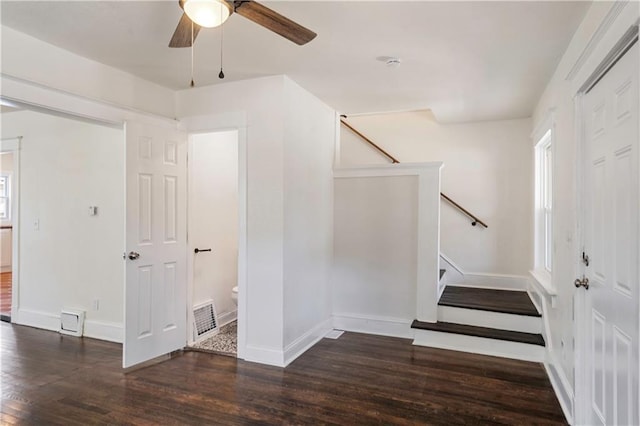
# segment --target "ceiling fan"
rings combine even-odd
[[[184,11],[168,47],[191,47],[193,41],[202,27],[212,28],[220,25],[234,12],[270,30],[299,45],[304,45],[316,37],[316,33],[287,18],[255,1],[249,0],[179,0],[179,5]]]

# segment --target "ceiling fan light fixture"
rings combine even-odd
[[[182,5],[184,10],[187,15],[193,22],[202,27],[211,28],[216,27],[224,23],[231,13],[231,9],[228,3],[223,0],[183,0]]]

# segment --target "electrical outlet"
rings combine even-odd
[[[92,303],[92,308],[94,311],[98,311],[100,306],[100,302],[99,299],[94,299]]]

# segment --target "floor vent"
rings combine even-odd
[[[198,342],[206,338],[218,333],[219,329],[215,308],[212,300],[211,300],[204,303],[194,306],[194,341]]]
[[[59,333],[75,336],[82,336],[85,316],[85,311],[76,310],[64,309],[61,313],[60,319],[61,320]]]
[[[323,337],[327,338],[332,339],[337,339],[344,334],[344,331],[342,330],[338,330],[334,329],[330,331]]]

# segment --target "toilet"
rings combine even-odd
[[[237,306],[238,302],[238,288],[236,285],[232,290],[232,298],[236,306]]]

